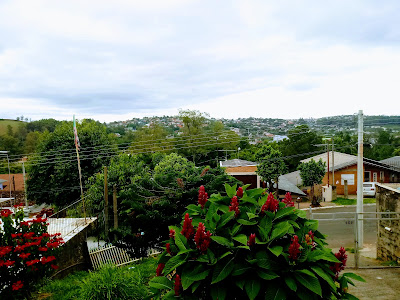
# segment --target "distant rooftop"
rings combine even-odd
[[[220,162],[220,166],[223,167],[236,167],[253,166],[257,166],[258,164],[258,163],[245,160],[237,159],[231,159],[233,160],[222,161]]]

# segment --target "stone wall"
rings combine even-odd
[[[383,260],[388,261],[394,260],[400,262],[400,220],[380,220],[378,223],[377,257]],[[382,215],[382,218],[389,218],[387,217],[398,218],[400,215],[400,191],[386,184],[377,184],[377,193],[376,197],[377,209],[378,212],[399,212],[399,214],[393,215]]]

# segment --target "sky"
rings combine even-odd
[[[48,118],[71,120],[74,113],[78,119],[91,118],[105,122],[148,116],[176,115],[179,109],[190,109],[208,113],[215,118],[261,117],[289,119],[354,114],[361,110],[367,115],[400,115],[399,95],[400,69],[400,1],[396,0],[273,1],[260,0],[227,1],[185,0],[95,0],[0,0],[0,118],[15,118],[22,115],[33,120]]]

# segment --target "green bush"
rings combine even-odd
[[[339,272],[344,269],[347,257],[343,248],[336,254],[326,247],[325,238],[318,230],[318,221],[308,220],[304,211],[295,209],[289,193],[283,202],[279,202],[271,194],[267,195],[263,189],[254,189],[247,191],[241,188],[236,191],[236,186],[225,185],[227,197],[215,193],[208,199],[203,186],[199,190],[199,205],[189,205],[181,228],[170,226],[170,238],[166,243],[165,250],[160,257],[156,276],[149,283],[155,299],[295,299],[355,299],[347,292],[349,283],[353,284],[351,279],[364,280],[358,276],[349,272],[339,276]]]

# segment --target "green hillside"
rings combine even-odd
[[[0,119],[0,135],[6,134],[7,133],[7,129],[8,125],[12,126],[14,132],[16,132],[17,128],[24,122],[14,120],[4,119]]]

